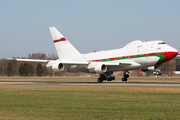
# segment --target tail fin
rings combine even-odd
[[[60,59],[64,59],[76,57],[80,55],[80,53],[73,47],[69,41],[67,41],[65,37],[54,27],[49,27],[50,32],[52,36],[53,41],[55,45],[56,50]]]

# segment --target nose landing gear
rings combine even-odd
[[[124,74],[122,80],[123,82],[127,81],[127,78],[129,78],[129,72],[127,71],[124,71]],[[128,74],[125,73],[127,72]]]

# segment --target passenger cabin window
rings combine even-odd
[[[158,45],[165,44],[167,43],[164,42],[159,42]]]

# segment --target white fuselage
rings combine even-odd
[[[130,70],[142,68],[156,65],[160,64],[162,59],[166,56],[164,55],[167,54],[171,52],[177,52],[177,50],[166,44],[162,41],[156,41],[142,42],[138,40],[137,40],[128,44],[124,47],[119,49],[103,51],[90,53],[86,54],[82,54],[82,55],[72,59],[68,59],[65,61],[71,60],[75,61],[90,62],[97,62],[95,63],[104,62],[114,62],[118,63],[123,62],[130,62],[131,64],[132,65],[118,66],[110,66],[108,67],[108,71],[113,71]],[[86,67],[84,66],[80,66],[77,68]],[[175,56],[170,56],[173,57]]]

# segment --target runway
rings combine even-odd
[[[58,85],[75,86],[129,86],[146,87],[180,87],[180,83],[160,82],[106,82],[102,83],[92,82],[60,82],[44,81],[37,81],[33,82],[27,81],[29,82],[25,81],[0,81],[0,85],[4,84],[5,85]]]

